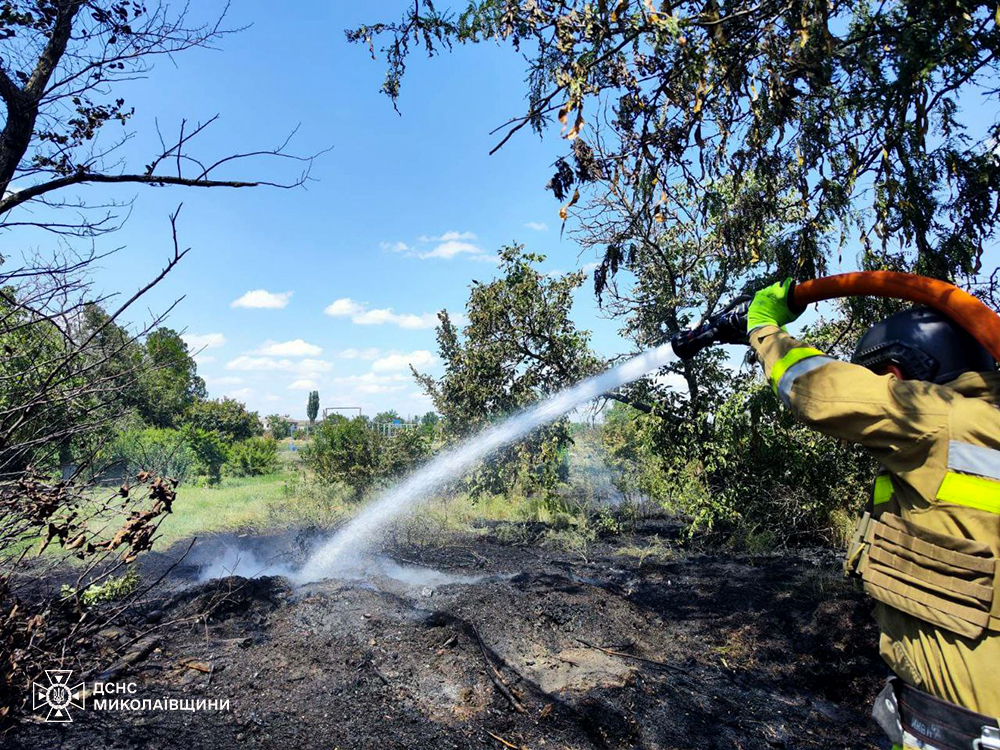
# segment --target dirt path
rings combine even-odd
[[[475,582],[411,585],[376,573],[366,582],[327,581],[295,589],[284,578],[225,578],[189,587],[148,619],[163,622],[201,611],[210,602],[222,599],[210,622],[162,628],[143,643],[150,653],[116,672],[114,681],[136,683],[136,698],[229,699],[229,712],[129,711],[77,711],[73,724],[31,724],[2,739],[11,748],[470,748],[873,748],[883,743],[866,713],[885,671],[876,654],[877,635],[862,597],[840,578],[837,556],[826,551],[753,560],[691,553],[657,563],[617,554],[617,543],[599,543],[583,559],[537,547],[511,547],[487,536],[432,550],[395,549],[396,560],[478,578]],[[111,632],[93,655],[95,669],[106,669],[122,651],[131,634]]]

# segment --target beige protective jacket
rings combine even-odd
[[[869,513],[859,525],[844,568],[862,578],[865,590],[876,599],[875,615],[881,631],[880,653],[889,666],[908,683],[938,697],[992,717],[1000,716],[1000,473],[1000,373],[966,373],[944,386],[921,381],[902,381],[891,375],[879,376],[861,366],[832,359],[771,325],[756,328],[749,336],[775,392],[800,422],[828,435],[864,445],[884,468],[876,481]]]

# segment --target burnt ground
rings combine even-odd
[[[646,521],[635,535],[595,542],[584,557],[537,546],[502,544],[496,527],[484,537],[453,537],[446,546],[419,549],[398,545],[389,552],[396,561],[478,578],[474,583],[402,582],[376,570],[364,581],[329,580],[297,588],[281,577],[228,577],[200,583],[190,557],[170,571],[168,589],[132,626],[105,631],[88,656],[86,678],[136,683],[136,698],[229,699],[230,712],[95,711],[92,696],[70,724],[25,723],[0,738],[1,746],[13,748],[493,748],[887,748],[867,710],[885,675],[867,602],[840,575],[838,554],[820,550],[753,558],[680,549],[672,559],[642,560],[619,554],[622,545],[669,532],[669,521]],[[219,539],[201,546],[202,561],[221,556]],[[287,534],[279,542],[292,548],[303,540]],[[168,553],[148,564],[163,568],[172,558]],[[211,607],[207,623],[197,616]]]

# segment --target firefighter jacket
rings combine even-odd
[[[876,600],[875,615],[881,632],[880,654],[902,680],[935,696],[988,716],[1000,717],[1000,410],[1000,372],[966,373],[945,385],[878,375],[861,366],[836,360],[798,341],[775,325],[763,325],[750,332],[750,340],[777,395],[801,423],[833,437],[863,445],[881,464],[870,505],[853,537],[845,567],[848,573],[860,577],[867,593]]]

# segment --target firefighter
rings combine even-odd
[[[746,331],[776,395],[800,422],[824,434],[863,445],[882,465],[867,510],[854,533],[844,571],[858,578],[875,602],[874,614],[881,632],[880,653],[893,673],[875,704],[873,715],[897,746],[927,750],[1000,750],[1000,495],[1000,375],[990,354],[967,332],[933,309],[913,308],[884,319],[861,337],[851,363],[836,360],[790,336],[782,327],[799,316],[789,305],[793,283],[790,279],[759,291],[746,312]]]

